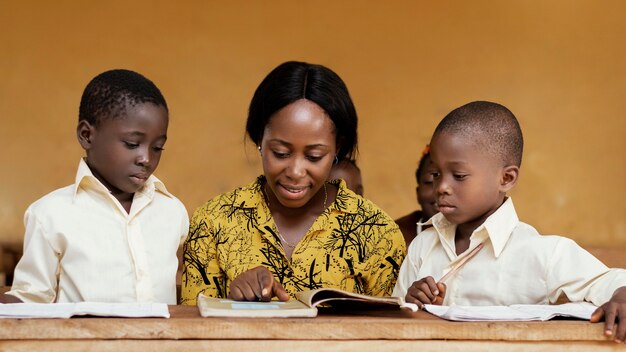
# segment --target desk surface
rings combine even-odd
[[[171,319],[146,318],[140,319],[108,318],[37,319],[0,319],[0,350],[27,351],[37,350],[62,351],[77,351],[87,349],[95,351],[136,350],[145,352],[150,350],[167,351],[207,348],[214,351],[251,350],[303,351],[308,350],[340,351],[421,350],[457,351],[500,350],[553,351],[567,344],[568,351],[587,351],[592,348],[597,352],[602,351],[625,350],[623,345],[616,344],[604,337],[602,333],[603,325],[574,320],[559,320],[543,322],[451,322],[440,319],[422,311],[414,313],[399,311],[377,312],[366,315],[321,313],[317,318],[201,318],[196,307],[170,306]]]

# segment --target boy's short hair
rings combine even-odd
[[[521,166],[523,147],[523,135],[519,124],[513,113],[505,107],[496,103],[484,101],[475,101],[462,106],[450,112],[439,124],[435,130],[434,134],[449,133],[458,133],[471,138],[478,144],[492,154],[500,158],[504,165],[512,165]]]
[[[79,113],[79,121],[85,120],[96,127],[103,118],[113,118],[118,117],[124,113],[127,108],[140,104],[148,102],[161,106],[168,110],[165,99],[154,83],[142,75],[133,71],[122,69],[116,69],[101,73],[92,79],[86,87],[83,93],[80,104]]]

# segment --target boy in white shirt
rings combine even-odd
[[[605,334],[610,337],[616,324],[615,342],[622,342],[626,335],[626,269],[610,269],[571,240],[558,236],[542,236],[532,227],[518,220],[511,198],[505,196],[514,186],[518,178],[523,146],[522,132],[515,116],[504,106],[488,102],[473,102],[451,111],[438,125],[431,140],[431,170],[434,180],[439,213],[428,221],[433,226],[420,234],[409,246],[407,257],[402,265],[393,295],[405,297],[407,301],[419,304],[479,305],[544,304],[555,303],[562,293],[571,301],[589,301],[600,307],[592,315],[592,323],[605,318]],[[445,284],[437,281],[479,246],[483,246],[460,270],[449,277]]]
[[[54,191],[33,203],[26,212],[24,220],[26,228],[23,256],[16,267],[12,289],[0,298],[4,302],[33,302],[42,303],[87,301],[98,302],[158,302],[176,304],[177,247],[185,239],[188,229],[188,215],[182,203],[168,192],[162,182],[152,174],[157,167],[167,138],[168,112],[166,101],[154,83],[136,72],[125,70],[111,70],[97,76],[85,87],[80,104],[77,132],[78,141],[86,152],[86,157],[80,161],[74,184]]]

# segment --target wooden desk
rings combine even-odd
[[[98,318],[46,319],[0,319],[0,351],[139,351],[143,352],[200,350],[211,351],[259,351],[278,352],[301,351],[475,351],[555,351],[566,347],[568,351],[624,351],[626,347],[606,339],[602,334],[602,324],[571,320],[540,322],[495,323],[491,322],[463,323],[445,321],[423,312],[380,312],[376,316],[323,314],[315,318],[262,319],[234,318],[200,318],[196,307],[170,306],[171,319],[146,318],[142,319]]]

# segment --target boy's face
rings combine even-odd
[[[80,144],[86,151],[87,156],[86,161],[95,177],[102,182],[115,197],[121,200],[130,197],[143,186],[148,178],[158,166],[163,148],[167,138],[168,114],[166,108],[150,103],[143,103],[131,107],[127,107],[123,116],[112,118],[104,117],[96,128],[85,121],[80,121],[77,131]]]
[[[417,200],[424,214],[427,219],[439,212],[436,204],[436,195],[433,176],[430,170],[432,170],[432,161],[430,160],[430,156],[426,156],[427,160],[426,160],[419,176],[419,180],[417,188],[416,187]]]
[[[457,224],[473,224],[475,228],[483,223],[485,219],[499,208],[504,201],[505,193],[513,187],[517,177],[518,168],[514,166],[503,167],[500,160],[470,140],[472,138],[457,134],[444,132],[434,135],[431,144],[431,172],[434,178],[434,184],[439,211],[451,222]]]

